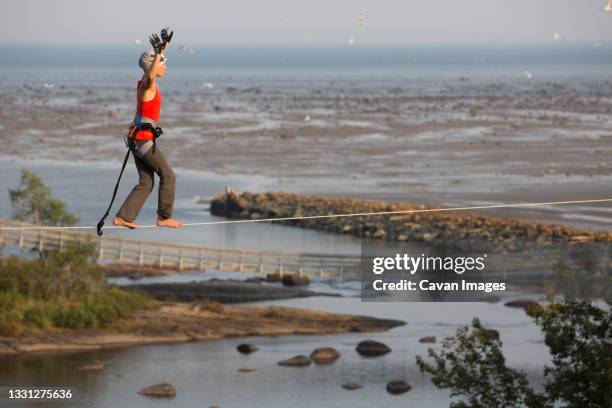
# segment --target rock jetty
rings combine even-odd
[[[518,242],[529,242],[545,244],[551,242],[589,241],[606,242],[612,241],[612,232],[596,231],[575,228],[570,226],[554,225],[533,221],[503,218],[463,212],[424,212],[418,213],[345,217],[278,221],[284,224],[391,242],[437,242],[459,247],[470,245],[509,249]],[[402,211],[435,208],[407,203],[392,203],[344,198],[311,196],[282,192],[253,193],[245,192],[238,194],[229,187],[212,200],[210,210],[212,214],[237,219],[252,219],[309,216],[322,216],[336,214]]]

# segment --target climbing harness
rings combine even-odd
[[[156,139],[160,137],[163,132],[161,128],[157,126],[157,122],[147,117],[137,114],[136,115],[130,127],[125,141],[128,150],[125,156],[119,176],[116,183],[110,203],[105,213],[98,223],[97,226],[97,232],[98,236],[102,236],[104,223],[109,214],[117,194],[118,189],[121,179],[129,158],[130,152],[132,152],[142,159],[152,147],[154,154],[156,150]],[[140,146],[138,146],[135,139],[137,132],[143,130],[147,130],[153,133],[153,140],[148,140]]]
[[[156,150],[156,140],[164,133],[161,127],[157,126],[157,122],[152,119],[142,115],[136,114],[135,118],[130,128],[128,135],[135,129],[135,134],[139,131],[150,131],[153,135],[153,139],[147,141],[140,146],[136,145],[135,136],[131,139],[126,139],[126,143],[127,147],[133,150],[138,157],[143,158],[152,147],[154,154]]]

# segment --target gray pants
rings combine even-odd
[[[117,214],[117,217],[129,222],[133,222],[137,217],[147,198],[153,190],[154,184],[154,173],[158,174],[160,183],[158,191],[158,208],[157,213],[159,218],[166,219],[172,216],[175,192],[175,174],[167,162],[158,145],[154,149],[152,148],[141,158],[132,151],[139,177],[139,182],[132,190]],[[140,147],[145,141],[136,140],[136,142]]]

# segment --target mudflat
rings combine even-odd
[[[224,85],[210,89],[203,87],[180,87],[172,91],[163,115],[164,135],[159,141],[170,161],[189,169],[212,172],[222,176],[257,175],[262,190],[281,190],[311,194],[330,194],[389,201],[405,201],[443,206],[605,198],[612,178],[611,143],[612,82],[603,77],[559,77],[527,79],[518,74],[511,78],[474,78],[456,77],[412,79],[390,78],[384,81],[366,76],[352,79],[334,78],[305,79],[293,78],[288,83],[257,78],[235,85],[225,77]],[[122,138],[133,116],[133,84],[61,85],[50,87],[16,83],[3,89],[0,99],[0,151],[7,155],[33,159],[66,159],[85,156],[100,161],[119,160],[124,148]],[[486,212],[608,230],[612,227],[606,203],[579,206],[501,209]],[[183,78],[178,71],[167,79],[168,86]]]

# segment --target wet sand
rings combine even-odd
[[[605,79],[528,80],[524,78],[481,80],[456,77],[435,81],[399,80],[389,83],[342,79],[299,82],[292,86],[254,79],[251,84],[205,89],[199,87],[170,93],[163,117],[164,134],[159,143],[172,162],[182,167],[228,175],[261,175],[269,180],[262,190],[284,190],[295,192],[407,201],[446,206],[491,203],[606,198],[612,176],[611,143],[612,82]],[[18,86],[5,90],[0,97],[0,150],[3,154],[29,158],[72,158],[119,161],[124,149],[121,139],[133,113],[131,90],[124,87],[101,88],[93,86],[47,88]],[[486,210],[501,215],[610,230],[609,205],[596,204],[553,208]]]

